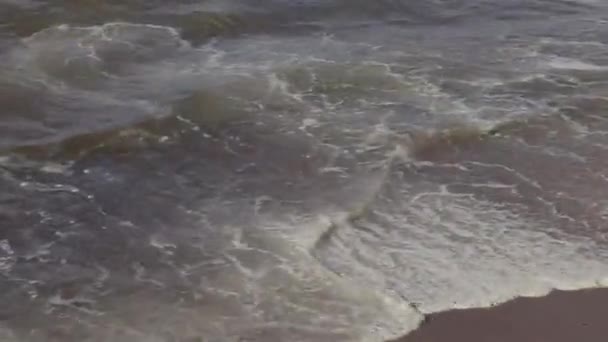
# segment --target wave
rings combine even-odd
[[[157,2],[127,4],[90,2],[59,6],[52,4],[45,4],[34,6],[8,6],[4,12],[10,14],[6,19],[8,29],[21,37],[26,37],[48,28],[65,24],[72,26],[86,26],[101,25],[106,21],[137,22],[174,27],[180,32],[181,37],[197,45],[218,37],[232,37],[244,35],[271,33],[277,35],[317,31],[321,31],[330,26],[340,26],[356,20],[368,22],[373,19],[379,24],[383,22],[393,24],[433,24],[444,23],[449,20],[462,20],[469,18],[504,16],[514,17],[518,14],[535,14],[550,13],[559,14],[578,13],[594,8],[592,4],[567,1],[551,1],[547,4],[543,1],[536,1],[532,4],[498,4],[494,2],[483,2],[448,4],[441,2],[388,0],[378,1],[289,1],[263,1],[265,2],[237,1],[229,1],[222,4],[211,2],[176,4],[172,6]]]
[[[179,33],[173,27],[147,24],[137,24],[125,22],[112,22],[101,25],[89,26],[73,26],[64,24],[50,27],[35,33],[28,37],[23,39],[21,48],[13,51],[8,57],[11,62],[31,72],[39,70],[47,75],[79,87],[101,80],[110,80],[114,77],[125,75],[133,66],[153,63],[177,56],[190,46],[179,37]]]
[[[479,1],[452,3],[421,1],[384,0],[371,2],[362,0],[352,1],[335,0],[331,1],[285,1],[281,0],[255,1],[232,0],[223,2],[209,1],[194,3],[180,3],[169,6],[161,2],[152,1],[143,3],[139,2],[80,2],[63,6],[52,3],[36,3],[32,6],[12,4],[6,5],[3,12],[7,13],[5,20],[9,29],[20,37],[25,37],[44,29],[64,23],[83,26],[98,25],[109,20],[134,21],[176,27],[183,35],[184,39],[199,44],[215,37],[228,37],[246,34],[267,33],[280,34],[314,30],[318,31],[327,26],[354,20],[379,20],[394,24],[437,24],[452,20],[464,20],[468,18],[493,18],[516,19],[528,16],[578,14],[595,9],[601,3],[593,0],[568,1],[538,0],[532,2],[510,1],[504,4],[493,1]]]
[[[153,144],[163,142],[172,131],[171,127],[176,127],[179,122],[175,117],[164,119],[154,119],[126,128],[109,129],[99,132],[89,133],[85,133],[69,137],[55,142],[51,141],[45,141],[28,145],[23,145],[11,147],[2,151],[5,153],[12,153],[21,155],[36,159],[77,159],[86,155],[94,151],[103,151],[107,153],[117,154],[132,153],[138,148],[149,147]]]
[[[410,155],[418,159],[428,159],[440,154],[445,153],[456,148],[464,147],[480,143],[487,138],[489,132],[474,126],[464,126],[445,129],[437,131],[412,133],[408,138],[408,150]]]
[[[166,140],[177,135],[179,130],[198,129],[200,124],[209,128],[247,110],[248,105],[223,94],[219,83],[208,85],[200,81],[188,79],[172,83],[171,67],[157,64],[172,61],[169,66],[182,61],[178,58],[192,51],[174,28],[164,26],[116,22],[84,27],[61,25],[42,30],[24,39],[21,45],[1,56],[3,62],[15,65],[15,71],[2,73],[0,104],[8,110],[0,116],[0,130],[7,131],[0,140],[0,147],[5,152],[14,152],[39,157],[43,156],[64,158],[75,157],[92,150],[125,151],[130,148]]]
[[[577,128],[575,122],[566,122],[558,115],[534,117],[525,117],[481,125],[477,124],[456,123],[447,128],[439,129],[414,131],[407,134],[405,138],[399,139],[406,149],[411,157],[421,160],[431,160],[460,151],[482,146],[499,139],[511,139],[527,141],[538,140],[540,134],[549,134],[552,127],[560,130],[569,129],[574,133]],[[580,116],[585,114],[579,114],[576,119],[581,120]],[[593,116],[589,116],[589,120],[594,121]],[[544,127],[541,133],[539,127]]]
[[[364,213],[355,213],[355,220],[348,221],[346,226],[341,227],[329,217],[318,221],[320,243],[314,246],[313,254],[324,266],[343,277],[408,302],[425,314],[458,308],[487,307],[521,296],[544,296],[553,289],[563,290],[608,286],[608,274],[604,262],[608,255],[604,245],[590,237],[583,237],[554,229],[551,218],[524,215],[507,203],[497,203],[453,190],[448,185],[428,186],[429,191],[407,191],[418,184],[404,184],[400,178],[401,168],[392,170],[380,195],[367,205]],[[347,213],[337,217],[350,219]],[[460,174],[454,170],[452,179]],[[495,191],[504,191],[497,185]],[[450,184],[450,178],[448,173],[446,181]]]
[[[364,211],[336,212],[335,217],[326,214],[315,224],[318,240],[312,244],[313,254],[329,269],[356,282],[362,282],[382,292],[404,298],[425,313],[461,308],[488,307],[521,296],[544,296],[554,289],[565,290],[608,286],[608,269],[604,266],[607,255],[604,236],[593,227],[583,231],[583,222],[596,222],[592,212],[564,212],[562,196],[570,196],[586,203],[596,203],[601,198],[578,188],[588,186],[580,184],[574,189],[545,183],[557,174],[557,182],[565,183],[561,176],[565,169],[582,178],[587,174],[580,172],[599,166],[592,164],[562,163],[563,171],[548,172],[537,165],[564,160],[550,154],[553,141],[538,146],[539,154],[530,153],[526,148],[535,148],[533,139],[541,133],[550,141],[554,129],[576,131],[569,122],[558,115],[550,115],[515,119],[484,126],[460,124],[443,129],[410,133],[409,138],[398,137],[396,142],[406,146],[413,160],[395,163],[382,179],[383,186],[363,203]],[[544,186],[555,191],[562,190],[556,198]],[[565,139],[563,144],[572,144],[572,140]],[[542,205],[535,204],[537,196]],[[589,179],[591,185],[597,181]]]
[[[69,135],[62,134],[27,144],[14,144],[3,149],[3,153],[14,153],[37,159],[77,159],[93,152],[100,152],[119,155],[133,153],[140,150],[178,141],[188,134],[195,133],[202,137],[229,127],[231,123],[248,118],[246,113],[228,99],[205,91],[199,91],[175,102],[165,113],[159,112],[154,116],[150,116],[137,120],[131,124],[90,130],[85,128],[83,132]]]

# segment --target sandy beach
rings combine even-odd
[[[420,328],[407,336],[393,342],[441,342],[445,341],[460,342],[569,342],[577,341],[594,342],[606,341],[608,337],[608,289],[591,289],[576,291],[556,291],[545,297],[533,298],[519,298],[492,308],[449,311],[430,315]]]

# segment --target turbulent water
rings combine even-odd
[[[554,289],[574,289],[608,285],[608,5],[602,0],[316,0],[80,1],[0,0],[0,340],[8,342],[62,342],[385,341],[417,328],[427,314],[451,309],[490,306],[518,296],[541,296]]]

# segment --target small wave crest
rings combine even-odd
[[[91,130],[84,128],[82,133],[62,134],[31,144],[17,144],[4,150],[34,158],[48,158],[71,159],[81,157],[94,151],[112,154],[129,154],[146,147],[152,147],[174,142],[189,133],[196,133],[202,138],[209,137],[216,131],[236,120],[246,118],[245,110],[229,99],[216,94],[204,91],[199,91],[175,102],[164,110],[160,110],[142,119],[134,118],[134,123],[105,128],[101,126]]]
[[[187,43],[179,38],[179,33],[173,28],[165,26],[125,23],[118,22],[95,26],[84,27],[65,25],[54,26],[43,30],[23,39],[23,47],[13,52],[13,60],[27,70],[39,69],[47,75],[76,86],[92,86],[101,81],[125,74],[135,65],[157,62],[178,54],[180,50],[188,47]]]

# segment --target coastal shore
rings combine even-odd
[[[544,297],[532,298],[523,297],[489,308],[479,308],[441,312],[429,315],[421,327],[408,335],[392,342],[541,342],[572,342],[576,341],[595,342],[606,341],[608,337],[608,288],[571,291],[555,291]]]

